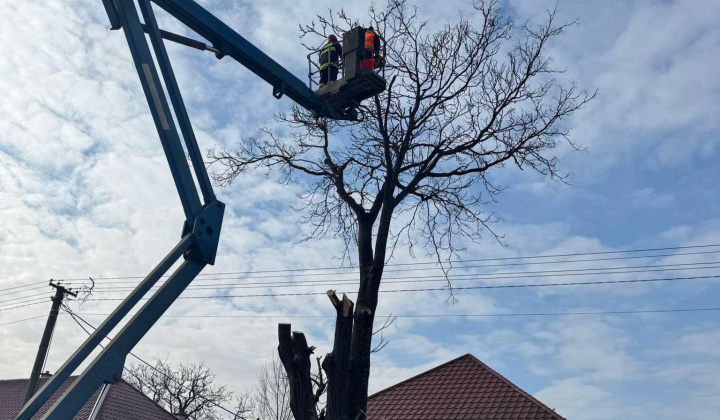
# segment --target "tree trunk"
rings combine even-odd
[[[380,278],[376,266],[376,259],[373,254],[372,237],[372,222],[360,221],[358,231],[358,251],[360,270],[360,285],[355,310],[350,353],[348,385],[348,396],[347,411],[349,420],[364,420],[367,407],[367,393],[370,369],[370,356],[372,344],[372,336],[375,313],[378,301],[377,292]]]
[[[321,366],[327,375],[327,403],[326,420],[364,420],[367,407],[367,397],[370,369],[370,361],[375,313],[378,301],[378,292],[383,270],[389,224],[392,212],[383,210],[380,220],[379,231],[376,239],[377,255],[373,254],[372,221],[360,220],[358,232],[358,243],[360,274],[360,287],[353,314],[353,304],[345,295],[341,302],[332,290],[327,293],[336,310],[336,321],[333,351],[326,356]],[[310,355],[315,348],[308,348],[304,335],[294,331],[290,337],[290,324],[279,324],[280,345],[279,350],[281,359],[288,375],[291,392],[291,408],[296,420],[317,420],[318,418],[313,397],[310,370]]]
[[[322,364],[327,376],[327,420],[354,420],[348,418],[347,406],[348,392],[348,366],[350,355],[350,345],[352,336],[353,320],[353,302],[344,294],[341,302],[337,297],[334,291],[330,290],[328,295],[336,310],[336,318],[334,343],[332,352],[327,354]]]

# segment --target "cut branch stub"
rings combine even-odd
[[[290,406],[296,420],[317,420],[318,418],[315,406],[314,395],[312,387],[311,365],[310,356],[314,351],[316,347],[308,347],[304,334],[300,332],[291,332],[291,324],[278,324],[278,331],[279,344],[278,349],[280,359],[288,376],[290,387]]]

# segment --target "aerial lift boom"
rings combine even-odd
[[[98,387],[116,382],[120,379],[127,355],[207,264],[214,264],[225,205],[216,198],[163,42],[163,38],[195,48],[214,52],[218,58],[229,56],[272,85],[275,98],[287,96],[319,117],[354,120],[357,115],[354,109],[338,109],[331,106],[296,77],[206,10],[192,0],[151,0],[213,45],[159,30],[150,0],[137,0],[143,19],[141,23],[134,0],[102,0],[113,30],[123,29],[185,214],[185,220],[180,241],[164,258],[26,404],[15,420],[30,420],[90,354],[151,289],[180,259],[185,259],[178,267],[101,352],[74,381],[41,418],[48,420],[71,420]],[[145,33],[150,39],[157,63],[153,59]],[[192,164],[190,169],[182,144],[183,140]],[[168,96],[177,120],[177,126],[169,109]],[[161,74],[167,91],[167,97],[161,82]]]

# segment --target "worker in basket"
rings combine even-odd
[[[379,35],[375,33],[374,28],[371,26],[365,30],[365,59],[363,63],[363,68],[373,69],[382,67],[382,59],[379,55],[381,44]]]
[[[321,48],[319,56],[320,72],[320,80],[319,87],[327,86],[327,83],[336,81],[338,75],[340,64],[340,57],[342,57],[342,46],[338,41],[337,37],[331,34],[327,38],[327,43]]]

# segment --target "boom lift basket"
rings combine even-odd
[[[341,76],[337,81],[331,82],[324,86],[315,89],[318,85],[314,78],[319,76],[320,70],[318,60],[319,51],[308,54],[309,82],[309,87],[322,97],[328,105],[339,112],[359,107],[361,102],[385,91],[386,87],[386,80],[373,69],[362,68],[362,64],[365,58],[365,28],[357,27],[343,34],[343,56],[338,76]]]

